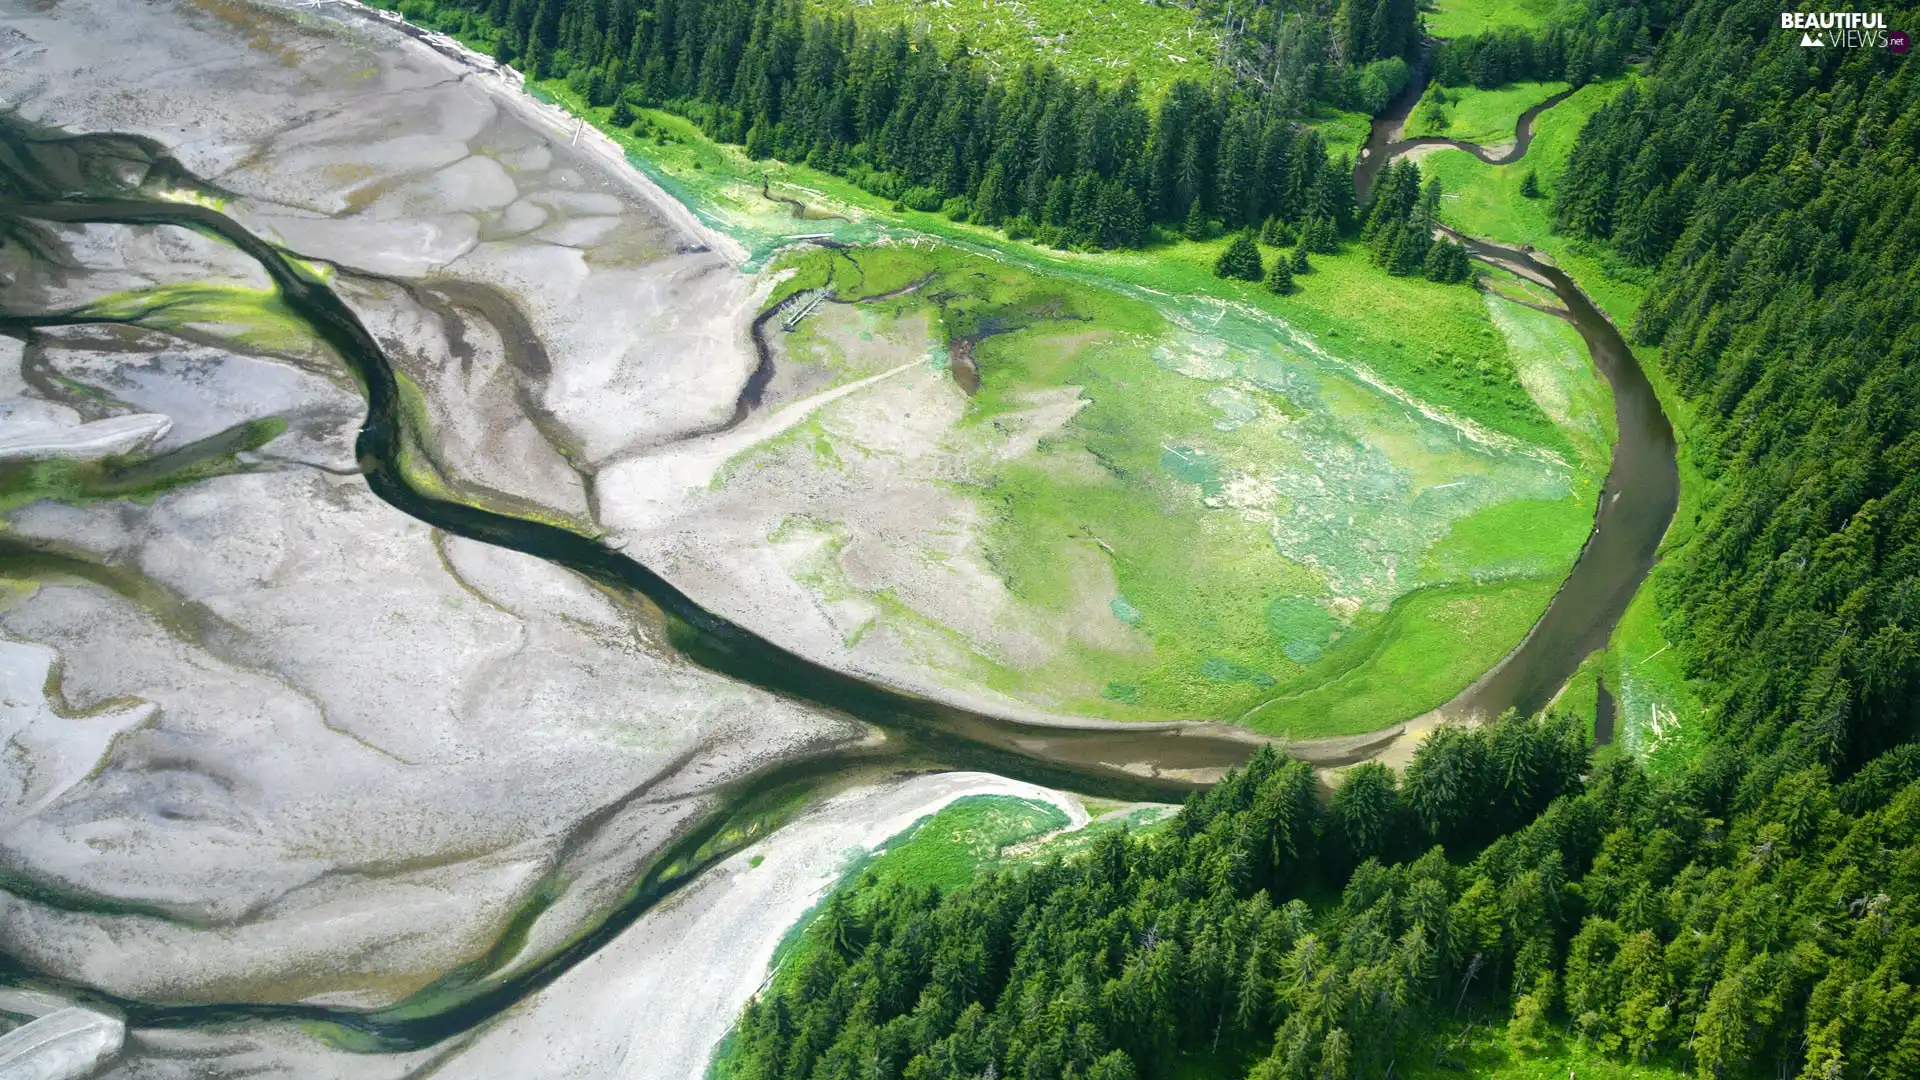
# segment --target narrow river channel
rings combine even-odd
[[[200,188],[154,142],[127,136],[48,136],[0,122],[0,149],[10,184],[0,221],[182,227],[222,239],[255,260],[273,281],[287,307],[356,372],[366,390],[368,412],[355,449],[370,490],[402,512],[438,530],[538,557],[613,587],[639,592],[662,612],[673,645],[690,660],[712,671],[869,722],[887,732],[887,742],[779,765],[734,787],[721,811],[670,847],[612,915],[560,951],[503,982],[484,983],[484,972],[456,975],[396,1006],[373,1011],[310,1005],[162,1005],[111,999],[134,1027],[179,1027],[274,1019],[334,1025],[359,1033],[352,1045],[385,1052],[429,1046],[476,1025],[550,982],[618,934],[658,901],[730,850],[714,844],[724,827],[768,790],[809,783],[857,769],[966,768],[1059,788],[1124,799],[1176,801],[1202,784],[1186,777],[1237,766],[1264,742],[1237,728],[1188,724],[1055,726],[1022,722],[905,693],[815,663],[707,610],[653,570],[595,540],[559,527],[439,498],[412,485],[399,465],[405,435],[394,368],[376,340],[342,298],[280,251],[210,206],[134,197],[141,182]],[[1446,708],[1451,713],[1493,714],[1511,706],[1530,710],[1545,704],[1587,653],[1604,641],[1648,571],[1677,499],[1673,437],[1649,385],[1618,333],[1564,274],[1519,251],[1473,242],[1476,256],[1525,268],[1553,285],[1615,394],[1621,435],[1590,538],[1575,568],[1539,623],[1517,649]],[[1355,175],[1362,188],[1396,150],[1377,121],[1374,152]],[[24,330],[60,322],[60,316],[0,316],[0,329]],[[1345,751],[1363,757],[1372,741]]]
[[[1491,718],[1511,707],[1527,714],[1544,708],[1589,654],[1603,647],[1656,560],[1660,544],[1678,506],[1679,486],[1674,432],[1647,377],[1619,331],[1565,272],[1523,251],[1447,231],[1462,241],[1475,258],[1540,280],[1552,288],[1586,346],[1595,367],[1609,383],[1615,400],[1617,435],[1611,465],[1598,500],[1594,524],[1575,565],[1534,627],[1508,656],[1441,709],[1443,716]],[[1545,110],[1566,99],[1573,91],[1559,93],[1525,111],[1517,121],[1514,148],[1498,156],[1477,145],[1444,139],[1399,139],[1398,135],[1424,91],[1430,72],[1428,53],[1416,67],[1413,80],[1383,116],[1376,118],[1355,174],[1356,193],[1362,204],[1381,170],[1396,157],[1419,146],[1443,145],[1463,149],[1488,164],[1502,165],[1521,160],[1532,140],[1534,122]]]

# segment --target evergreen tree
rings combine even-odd
[[[1541,192],[1535,171],[1530,169],[1524,176],[1520,189],[1520,193],[1524,198],[1537,199],[1541,197]]]
[[[1451,264],[1445,280],[1449,283],[1464,283],[1472,280],[1473,272],[1471,258],[1465,246],[1450,240],[1447,244]]]
[[[1331,218],[1338,233],[1351,216],[1351,170],[1328,162],[1323,140],[1299,119],[1315,94],[1342,94],[1327,33],[1293,14],[1266,26],[1291,50],[1276,62],[1287,84],[1258,92],[1246,85],[1176,80],[1150,112],[1130,79],[1111,89],[1041,66],[996,76],[965,48],[943,47],[896,26],[877,29],[848,17],[823,17],[779,0],[440,0],[413,16],[455,31],[490,36],[501,58],[524,57],[530,78],[560,77],[595,105],[625,106],[615,126],[639,103],[674,109],[716,140],[742,144],[751,158],[799,161],[840,175],[904,207],[959,212],[989,224],[1025,217],[1037,225],[1013,231],[1080,246],[1138,246],[1157,225],[1206,238],[1216,217],[1235,229],[1273,218],[1275,240],[1289,240],[1283,229],[1316,214]],[[1367,48],[1373,47],[1374,12],[1367,11]],[[1263,49],[1277,40],[1258,29]],[[1399,19],[1396,0],[1383,25]]]
[[[1215,262],[1214,273],[1216,277],[1259,282],[1263,277],[1262,259],[1253,236],[1249,231],[1237,233]]]
[[[1429,249],[1422,268],[1422,275],[1430,281],[1453,284],[1468,281],[1472,275],[1470,258],[1464,246],[1448,238],[1433,243]]]
[[[1291,292],[1294,284],[1291,270],[1287,259],[1277,253],[1268,267],[1264,280],[1264,284],[1268,291],[1278,295],[1284,295]]]
[[[1338,236],[1330,219],[1318,216],[1309,220],[1303,230],[1301,246],[1314,253],[1321,254],[1337,254],[1339,250],[1339,241]]]
[[[1289,260],[1289,269],[1293,275],[1304,274],[1312,270],[1308,257],[1308,247],[1303,243],[1295,247]]]
[[[1182,233],[1188,240],[1201,241],[1207,239],[1210,234],[1210,227],[1200,200],[1196,196],[1189,204],[1182,228]]]

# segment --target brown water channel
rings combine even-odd
[[[1527,714],[1544,708],[1587,656],[1604,645],[1656,560],[1659,546],[1677,508],[1679,491],[1674,432],[1645,373],[1618,330],[1565,272],[1522,251],[1446,231],[1464,243],[1475,258],[1550,285],[1614,395],[1618,436],[1592,529],[1575,566],[1527,637],[1501,662],[1441,709],[1442,715],[1491,717],[1511,707]],[[1411,83],[1384,116],[1375,119],[1355,179],[1357,197],[1363,202],[1380,170],[1397,156],[1418,146],[1445,145],[1461,148],[1490,164],[1509,164],[1525,156],[1537,115],[1570,95],[1566,91],[1530,108],[1519,118],[1513,149],[1499,156],[1473,144],[1441,139],[1394,139],[1424,90],[1430,66],[1423,55]]]
[[[78,986],[66,991],[119,1008],[135,1027],[182,1027],[265,1019],[336,1025],[359,1033],[344,1044],[371,1050],[394,1051],[428,1046],[474,1026],[564,973],[729,850],[719,840],[727,822],[750,812],[769,790],[820,784],[850,770],[976,769],[1052,787],[1129,800],[1178,801],[1220,771],[1241,764],[1262,743],[1239,729],[1196,725],[1046,727],[954,706],[860,679],[805,658],[705,609],[654,571],[599,541],[562,528],[444,499],[415,487],[399,465],[406,422],[391,361],[350,307],[290,257],[208,206],[142,197],[157,187],[200,186],[149,140],[127,136],[32,137],[0,121],[0,236],[52,259],[56,249],[35,234],[42,223],[185,227],[225,241],[255,260],[270,277],[286,307],[355,371],[367,392],[368,413],[355,447],[369,489],[407,515],[449,533],[533,555],[616,588],[638,592],[658,607],[672,644],[687,658],[715,672],[873,724],[887,733],[886,741],[774,766],[723,791],[719,810],[663,852],[618,908],[564,949],[503,981],[488,981],[489,970],[457,971],[410,1000],[376,1011],[300,1004],[169,1005],[107,998]],[[0,311],[0,333],[29,334],[38,327],[108,320],[77,313],[20,314]],[[85,909],[86,901],[62,896],[24,878],[10,878],[0,888],[52,905]],[[0,955],[0,976],[48,981]],[[9,558],[19,563],[43,554],[25,541]]]
[[[814,783],[850,769],[972,768],[1049,786],[1120,798],[1176,801],[1221,770],[1241,764],[1264,740],[1225,725],[1039,724],[944,703],[864,680],[807,659],[707,610],[651,569],[596,540],[558,527],[436,497],[413,486],[398,464],[406,432],[392,363],[349,306],[280,251],[210,207],[142,198],[153,185],[199,186],[150,141],[125,136],[33,137],[0,123],[0,232],[24,241],[33,222],[176,226],[218,237],[255,259],[276,285],[286,305],[355,370],[366,388],[369,411],[355,448],[370,490],[401,511],[437,529],[539,557],[618,588],[640,592],[660,610],[673,643],[689,659],[719,673],[871,723],[887,732],[887,743],[776,766],[723,792],[723,808],[664,852],[617,910],[563,950],[504,981],[489,982],[484,971],[454,973],[414,1001],[371,1011],[322,1006],[246,1004],[174,1006],[116,1000],[134,1026],[174,1027],[276,1019],[336,1025],[356,1031],[365,1050],[399,1050],[430,1045],[483,1021],[561,975],[727,851],[712,845],[724,826],[772,787]],[[1543,704],[1591,648],[1604,640],[1648,569],[1678,493],[1671,431],[1624,342],[1565,275],[1518,252],[1475,243],[1476,255],[1528,267],[1553,284],[1616,393],[1622,438],[1591,537],[1579,563],[1539,624],[1515,652],[1457,700],[1483,712]],[[1364,758],[1394,736],[1392,729],[1301,754],[1331,764]],[[26,331],[61,317],[0,314],[0,330]]]

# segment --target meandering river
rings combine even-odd
[[[402,512],[445,532],[533,555],[608,585],[642,594],[662,612],[673,645],[691,660],[713,671],[871,723],[887,732],[887,741],[773,767],[733,787],[723,810],[670,847],[612,915],[557,953],[502,982],[438,986],[392,1008],[370,1011],[307,1005],[162,1006],[115,1000],[134,1027],[179,1027],[268,1018],[316,1022],[354,1029],[367,1049],[396,1050],[428,1046],[474,1026],[559,976],[729,849],[715,841],[728,821],[751,808],[758,793],[861,769],[969,768],[1049,786],[1127,799],[1179,800],[1211,773],[1240,764],[1263,742],[1236,728],[1189,725],[1041,725],[930,700],[820,665],[703,608],[651,568],[593,539],[563,528],[443,499],[412,484],[399,463],[406,434],[394,366],[347,303],[283,252],[209,206],[137,197],[116,180],[131,158],[164,184],[202,188],[154,143],[125,135],[47,138],[0,124],[0,145],[18,173],[39,172],[14,201],[0,203],[0,217],[64,224],[170,225],[217,237],[254,259],[275,284],[287,308],[355,370],[366,391],[368,411],[355,450],[370,490]],[[1551,285],[1615,393],[1620,438],[1590,536],[1577,564],[1539,622],[1517,649],[1442,710],[1449,714],[1489,714],[1542,707],[1588,653],[1603,644],[1651,566],[1678,498],[1673,435],[1649,384],[1619,334],[1564,273],[1520,251],[1469,240],[1475,256],[1521,270]],[[1355,179],[1363,194],[1384,162],[1415,144],[1391,140],[1419,93],[1417,85],[1379,122]],[[1397,729],[1325,749],[1323,763],[1361,759],[1393,738]],[[1525,154],[1533,119],[1551,100],[1523,116],[1509,161]],[[0,328],[49,325],[62,317],[0,317]],[[740,405],[751,408],[752,384]]]
[[[1506,267],[1550,286],[1585,344],[1595,367],[1610,384],[1615,402],[1617,434],[1611,465],[1598,500],[1593,528],[1572,571],[1527,636],[1509,655],[1440,710],[1443,715],[1491,717],[1511,708],[1527,714],[1545,707],[1588,655],[1604,646],[1656,560],[1659,546],[1678,506],[1679,486],[1674,433],[1653,388],[1619,331],[1565,272],[1525,251],[1445,231],[1459,238],[1480,261]],[[1525,111],[1518,120],[1513,148],[1498,156],[1474,144],[1442,139],[1401,140],[1398,135],[1425,88],[1431,69],[1424,56],[1410,84],[1384,115],[1376,119],[1355,175],[1356,193],[1363,202],[1380,170],[1396,157],[1420,146],[1443,145],[1462,149],[1492,165],[1520,161],[1532,140],[1534,122],[1544,111],[1569,97],[1573,91],[1559,93]]]

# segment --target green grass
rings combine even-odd
[[[1454,522],[1448,535],[1425,553],[1423,576],[1433,580],[1451,581],[1553,575],[1566,571],[1589,532],[1593,518],[1592,500],[1576,496],[1560,500],[1519,500],[1497,503]]]
[[[1440,124],[1430,122],[1425,101],[1414,110],[1403,131],[1402,138],[1441,137],[1491,147],[1515,142],[1518,119],[1526,110],[1567,89],[1565,82],[1520,82],[1489,90],[1482,90],[1471,87],[1441,88],[1446,97]]]
[[[1511,245],[1531,244],[1546,250],[1567,246],[1565,239],[1554,236],[1551,227],[1551,200],[1582,126],[1596,111],[1636,77],[1631,75],[1587,85],[1535,119],[1534,137],[1524,158],[1504,166],[1489,166],[1462,150],[1446,149],[1431,154],[1419,162],[1424,173],[1439,177],[1444,191],[1455,197],[1442,200],[1442,219],[1468,235]],[[1543,197],[1531,200],[1519,194],[1527,172],[1536,172]],[[1593,294],[1596,287],[1576,273],[1583,287]],[[1503,138],[1511,140],[1514,125],[1508,121]]]
[[[1705,711],[1694,686],[1687,680],[1682,669],[1682,655],[1673,649],[1661,626],[1662,616],[1652,588],[1645,586],[1633,600],[1610,641],[1602,661],[1607,685],[1616,700],[1615,741],[1627,750],[1640,755],[1654,773],[1676,770],[1692,762],[1706,747]]]
[[[1610,463],[1612,445],[1618,435],[1612,388],[1593,366],[1577,330],[1565,320],[1514,302],[1509,297],[1532,297],[1541,302],[1558,304],[1547,290],[1535,290],[1517,280],[1483,292],[1487,313],[1505,338],[1516,376],[1542,410],[1557,423],[1572,443],[1588,475],[1603,475]]]
[[[873,307],[884,312],[928,311],[950,337],[996,329],[974,351],[982,382],[962,424],[958,452],[982,459],[963,442],[971,431],[984,439],[1042,390],[1073,385],[1086,403],[1065,429],[1022,458],[984,462],[975,495],[987,516],[984,555],[1015,596],[1041,612],[1087,611],[1088,563],[1109,567],[1118,595],[1091,598],[1101,620],[1135,646],[1111,648],[1071,642],[1066,658],[1033,670],[988,666],[977,676],[1003,691],[1076,712],[1121,718],[1236,717],[1278,693],[1306,691],[1316,679],[1351,677],[1354,663],[1396,665],[1400,654],[1353,645],[1384,619],[1388,599],[1424,584],[1484,585],[1494,601],[1480,605],[1454,591],[1445,605],[1422,600],[1384,622],[1441,617],[1444,633],[1410,635],[1409,647],[1441,651],[1443,661],[1405,697],[1369,696],[1362,709],[1341,714],[1359,730],[1400,719],[1381,710],[1423,707],[1456,691],[1524,634],[1551,593],[1508,581],[1563,573],[1586,534],[1596,470],[1579,471],[1571,495],[1438,510],[1446,521],[1429,534],[1392,516],[1420,488],[1480,482],[1475,460],[1424,444],[1343,375],[1266,385],[1244,379],[1264,363],[1261,350],[1226,351],[1243,329],[1223,319],[1197,335],[1175,326],[1146,300],[942,248],[892,248],[786,256],[778,265],[793,272],[782,290],[827,286],[844,293],[937,275],[920,291]],[[1307,481],[1367,490],[1387,460],[1408,471],[1405,494],[1354,502],[1336,493],[1337,513],[1387,515],[1351,535],[1335,522],[1305,550],[1277,546],[1268,514],[1331,505],[1310,490],[1286,490]],[[1404,582],[1379,593],[1378,610],[1329,614],[1346,571],[1352,589],[1369,570],[1350,566],[1363,546],[1397,543]],[[1300,452],[1336,452],[1313,433],[1323,427],[1384,447],[1381,463],[1301,460]],[[771,455],[813,454],[831,425],[736,458],[730,476]],[[829,557],[806,581],[824,596],[847,598]],[[1496,486],[1551,473],[1532,465],[1490,466]],[[1459,289],[1462,316],[1487,316],[1476,294]],[[904,608],[888,616],[938,631]],[[835,460],[859,453],[857,444],[829,448]],[[1458,633],[1457,618],[1472,618],[1473,633]]]
[[[91,502],[122,500],[146,503],[166,491],[197,481],[248,470],[235,455],[262,447],[285,431],[287,422],[277,416],[247,422],[166,453],[144,457],[117,455],[89,461],[61,458],[0,464],[0,515],[24,505],[43,500],[83,505]]]
[[[959,799],[915,824],[904,836],[888,842],[861,869],[862,880],[870,885],[897,884],[938,887],[944,890],[969,884],[978,873],[1002,866],[1004,851],[1015,845],[1064,828],[1070,823],[1065,813],[1052,803],[1006,796],[975,796]]]
[[[1563,453],[1573,450],[1563,433],[1537,406],[1516,378],[1503,341],[1473,289],[1389,276],[1376,267],[1364,247],[1349,242],[1337,256],[1313,255],[1311,272],[1296,278],[1296,292],[1277,298],[1257,284],[1215,279],[1210,269],[1230,239],[1224,237],[1204,242],[1176,241],[1143,251],[1118,251],[1066,256],[1062,260],[1092,268],[1109,280],[1197,296],[1215,296],[1273,314],[1347,363],[1357,365],[1429,403],[1513,437]],[[1274,258],[1279,249],[1263,248],[1263,258]]]
[[[1603,654],[1594,654],[1585,659],[1552,704],[1553,710],[1568,715],[1582,717],[1591,725],[1597,716],[1599,682],[1603,671]]]
[[[1211,73],[1217,39],[1215,30],[1189,6],[1139,3],[1135,0],[953,0],[937,6],[914,0],[872,0],[853,6],[828,0],[809,0],[809,6],[827,16],[851,14],[860,22],[876,28],[899,26],[925,31],[946,49],[963,40],[990,72],[1011,77],[1024,63],[1051,64],[1080,79],[1095,79],[1112,86],[1131,73],[1139,82],[1145,96],[1152,99],[1179,77],[1205,81]]]
[[[1564,0],[1434,0],[1425,13],[1428,32],[1437,37],[1450,39],[1506,26],[1534,29],[1543,27],[1554,14],[1565,6]]]
[[[1576,1039],[1549,1038],[1543,1052],[1527,1055],[1516,1053],[1509,1045],[1504,1028],[1477,1026],[1463,1034],[1456,1025],[1451,1030],[1443,1029],[1428,1038],[1425,1044],[1395,1063],[1394,1075],[1409,1080],[1566,1080],[1572,1076],[1582,1080],[1690,1080],[1692,1073],[1667,1062],[1627,1063],[1605,1056]]]
[[[1549,418],[1515,375],[1520,357],[1475,290],[1383,275],[1355,244],[1337,256],[1319,256],[1290,297],[1213,277],[1210,267],[1227,240],[1163,242],[1145,251],[1072,253],[1037,248],[934,213],[904,212],[836,177],[782,162],[749,162],[737,148],[713,145],[684,120],[649,110],[638,131],[610,131],[636,165],[710,225],[747,245],[750,266],[763,265],[798,233],[826,233],[856,246],[889,237],[930,236],[1028,276],[1030,283],[964,291],[972,310],[943,310],[936,338],[1002,311],[1023,290],[1060,298],[1088,327],[1021,328],[979,343],[983,383],[972,424],[988,428],[1033,388],[1081,385],[1091,400],[1065,436],[982,476],[977,492],[992,518],[986,539],[996,569],[1020,597],[1038,605],[1076,595],[1069,547],[1108,543],[1118,591],[1111,608],[1153,650],[1147,658],[1068,643],[1070,655],[1038,671],[1011,671],[983,657],[969,676],[1053,706],[1113,717],[1238,716],[1289,686],[1301,697],[1281,712],[1319,727],[1377,728],[1458,690],[1520,638],[1543,608],[1552,586],[1492,560],[1430,564],[1432,574],[1471,568],[1465,581],[1420,576],[1425,546],[1445,535],[1445,523],[1399,556],[1400,578],[1391,584],[1350,582],[1370,600],[1346,600],[1324,563],[1354,558],[1372,539],[1368,523],[1317,534],[1309,550],[1281,545],[1258,524],[1199,505],[1253,467],[1304,478],[1320,468],[1277,458],[1297,451],[1253,428],[1218,432],[1207,380],[1168,372],[1154,353],[1224,345],[1243,369],[1265,353],[1303,373],[1304,412],[1275,392],[1264,423],[1299,422],[1384,456],[1415,490],[1442,483],[1435,432],[1413,406],[1475,426],[1494,447],[1486,475],[1507,498],[1590,500],[1594,454],[1582,451],[1580,433]],[[881,619],[960,656],[978,656],[965,640],[883,591],[862,594]],[[820,269],[841,294],[910,279],[914,256],[899,248],[874,265]],[[1279,633],[1268,610],[1307,597],[1356,604],[1310,634]],[[810,428],[773,453],[805,452],[833,467],[864,452]],[[1356,707],[1328,712],[1306,683],[1323,675],[1365,688]],[[1398,667],[1412,648],[1441,649],[1432,677],[1406,686]],[[560,82],[529,88],[606,128],[607,109],[589,109]],[[1354,145],[1365,130],[1364,117],[1331,115],[1319,123]],[[1376,627],[1396,627],[1396,648],[1359,647]],[[763,183],[808,205],[804,216],[761,195]],[[810,588],[850,590],[830,566],[820,566]],[[1424,617],[1444,620],[1422,634],[1404,625]],[[1565,465],[1523,462],[1543,451]],[[1090,325],[1107,332],[1104,341],[1080,337]],[[1542,561],[1569,559],[1578,540]],[[1180,476],[1190,455],[1200,473]],[[1326,477],[1336,496],[1348,480]],[[1448,445],[1464,435],[1440,429]]]
[[[1424,712],[1445,702],[1509,652],[1544,609],[1561,582],[1558,576],[1514,579],[1483,586],[1443,586],[1411,593],[1395,603],[1383,620],[1357,645],[1329,653],[1323,668],[1312,669],[1300,680],[1325,679],[1306,691],[1275,698],[1241,718],[1242,723],[1258,732],[1304,739],[1366,732]],[[1344,662],[1348,669],[1327,679]]]
[[[1329,160],[1337,160],[1343,156],[1356,160],[1370,133],[1372,118],[1364,113],[1327,109],[1323,114],[1307,122],[1309,126],[1319,131],[1326,145]]]

